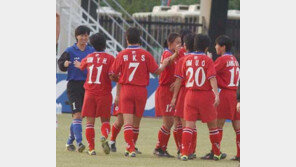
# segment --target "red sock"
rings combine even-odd
[[[221,128],[218,129],[219,132],[220,142],[219,142],[221,146],[221,142],[223,137],[223,129]]]
[[[108,135],[110,131],[110,123],[108,122],[103,122],[101,128],[101,133],[107,140],[108,136]]]
[[[189,128],[190,127],[186,127],[183,129],[182,138],[182,150],[181,154],[184,155],[188,156],[189,155],[189,151],[192,141],[193,129]]]
[[[177,128],[174,129],[173,133],[177,149],[178,150],[180,151],[181,147],[182,137],[182,124],[177,124]]]
[[[214,155],[220,155],[220,146],[219,141],[220,143],[220,137],[219,132],[217,128],[214,128],[209,130],[210,134],[209,137],[210,135],[210,140],[212,144],[212,150],[214,153]]]
[[[235,156],[240,157],[240,129],[236,131],[236,139],[237,151],[237,155]]]
[[[124,125],[124,137],[127,144],[126,150],[130,152],[131,152],[135,151],[135,147],[133,139],[134,139],[134,136],[133,129],[132,125]]]
[[[88,142],[90,152],[92,149],[93,151],[95,146],[94,141],[95,135],[94,126],[93,124],[87,124],[86,126],[86,130],[85,132],[86,138]]]
[[[133,138],[134,136],[134,143],[136,146],[137,138],[138,140],[139,131],[139,127],[133,127],[133,131],[134,135]]]
[[[159,131],[158,136],[158,142],[156,148],[160,148],[164,151],[166,150],[167,144],[170,136],[170,132],[171,131],[167,130],[163,125]]]
[[[110,141],[111,140],[112,141],[116,141],[117,136],[119,133],[121,129],[121,127],[117,127],[114,123],[112,126],[111,137]]]
[[[196,146],[197,140],[197,129],[195,129],[197,128],[193,129],[192,139],[192,143],[189,150],[189,154],[191,154],[195,153]]]

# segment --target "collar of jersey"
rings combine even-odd
[[[165,47],[165,51],[169,51],[172,55],[173,53],[170,49],[166,48]]]
[[[228,56],[233,54],[230,52],[226,52],[221,56]]]
[[[73,43],[75,44],[73,45],[75,49],[80,50],[77,45],[77,43]],[[89,45],[88,42],[84,51],[88,49]]]
[[[138,49],[142,47],[139,45],[131,45],[126,48],[128,49]]]
[[[189,52],[188,54],[201,55],[207,55],[203,52]]]
[[[96,51],[93,53],[105,53],[105,51]]]

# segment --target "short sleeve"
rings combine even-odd
[[[83,58],[81,62],[80,67],[81,70],[85,70],[85,69],[87,65],[87,58],[89,57],[84,57],[86,58]]]
[[[113,56],[110,56],[110,61],[108,69],[108,74],[112,74],[112,67],[114,63],[115,59]]]
[[[181,64],[181,70],[180,68],[181,72],[180,70],[180,76],[181,78],[185,78],[186,76],[186,62],[185,64],[186,60],[184,59]]]
[[[121,55],[117,55],[116,59],[115,59],[111,68],[112,69],[108,71],[110,72],[108,73],[117,75],[122,71],[120,71],[122,63],[122,60]]]
[[[175,71],[175,77],[177,77],[183,79],[182,75],[183,77],[182,72],[182,65],[184,58],[183,58],[179,59],[179,60],[176,66]]]
[[[221,69],[222,71],[223,66],[224,68],[225,66],[223,59],[220,57],[218,58],[217,58],[214,64],[215,68],[215,69],[218,73]]]
[[[162,64],[164,59],[165,59],[171,56],[172,54],[170,52],[166,51],[164,51],[161,57],[161,59],[160,63]]]
[[[152,55],[148,54],[148,58],[147,65],[148,70],[150,73],[154,73],[159,67],[156,62]]]
[[[210,79],[216,76],[216,72],[213,60],[210,58],[208,58],[207,61],[207,72],[206,76],[207,74],[207,79]]]

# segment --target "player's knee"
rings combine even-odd
[[[82,119],[81,112],[77,112],[73,114],[73,119]]]

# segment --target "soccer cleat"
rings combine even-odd
[[[177,158],[180,159],[181,157],[180,151],[178,150],[177,154]]]
[[[164,151],[164,157],[173,158],[175,157],[171,155],[166,151]]]
[[[92,150],[87,152],[89,156],[90,155],[96,155],[96,154],[95,150]]]
[[[138,150],[140,149],[136,148],[135,149],[136,154],[142,154],[142,152]]]
[[[188,156],[184,155],[182,155],[180,159],[183,161],[187,161],[188,160]]]
[[[202,157],[201,158],[201,159],[208,160],[212,160],[214,156],[213,152],[211,150],[211,152]]]
[[[129,153],[129,156],[132,157],[136,157],[136,152],[133,152]]]
[[[126,150],[125,149],[124,156],[128,157],[126,156],[129,156],[129,152]]]
[[[162,149],[160,148],[156,148],[153,153],[155,155],[159,157],[162,157],[164,153]]]
[[[69,151],[75,151],[76,149],[76,147],[72,144],[68,145],[70,144],[66,144],[66,149]]]
[[[189,153],[188,159],[190,159],[191,160],[196,158],[196,154],[194,153],[190,154]]]
[[[234,161],[239,161],[240,163],[240,157],[234,156],[234,157],[230,159]]]
[[[77,151],[81,153],[84,151],[85,147],[85,145],[81,143],[78,145],[78,147]]]
[[[214,154],[213,160],[217,161],[223,159],[225,159],[227,155],[224,153],[220,153],[220,155],[219,156],[215,155]]]
[[[116,152],[117,150],[115,143],[115,141],[110,141],[109,144],[111,152]]]
[[[108,142],[105,137],[101,137],[102,147],[105,154],[109,154],[110,152],[110,148]]]

